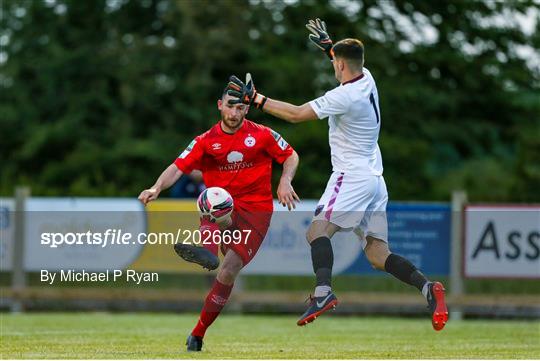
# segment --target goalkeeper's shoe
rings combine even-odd
[[[435,330],[438,331],[442,330],[445,326],[447,322],[448,318],[448,312],[447,307],[445,301],[445,290],[443,286],[440,282],[431,282],[428,286],[428,293],[427,295],[428,307],[432,315],[432,325]]]
[[[183,259],[188,262],[196,263],[200,265],[204,268],[210,270],[215,270],[219,265],[219,258],[206,248],[196,246],[188,244],[178,243],[174,245],[175,252]]]
[[[326,296],[318,297],[314,297],[310,296],[310,304],[307,310],[301,317],[297,322],[297,326],[303,326],[309,323],[314,321],[318,316],[327,311],[335,308],[338,303],[337,299],[333,292],[329,292]]]
[[[203,341],[202,337],[194,336],[190,334],[187,339],[186,342],[187,347],[187,351],[202,351]]]

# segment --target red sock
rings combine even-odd
[[[215,237],[214,235],[216,231],[219,232],[220,230],[218,225],[206,219],[200,219],[200,228],[201,236],[202,240],[207,240],[203,243],[203,247],[207,249],[212,252],[216,256],[218,256],[218,249],[220,241],[220,237]],[[212,233],[209,237],[208,232]]]
[[[197,324],[191,333],[193,336],[204,337],[206,330],[214,321],[218,316],[225,305],[230,295],[233,285],[225,285],[221,283],[216,279],[212,288],[207,296]]]

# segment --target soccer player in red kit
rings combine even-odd
[[[183,173],[188,174],[195,169],[201,170],[206,187],[222,187],[230,193],[234,201],[234,210],[232,216],[232,225],[220,226],[243,230],[251,230],[251,233],[241,232],[246,237],[238,244],[222,244],[221,249],[225,256],[218,271],[215,282],[206,299],[197,324],[187,339],[187,351],[201,351],[205,331],[217,317],[228,300],[235,280],[240,270],[250,262],[257,252],[268,230],[273,209],[273,199],[271,185],[272,160],[284,165],[277,192],[278,201],[289,209],[295,208],[295,202],[299,200],[291,184],[299,162],[298,155],[279,134],[269,128],[245,119],[250,106],[242,104],[229,104],[230,97],[225,90],[217,105],[222,119],[208,131],[195,138],[170,166],[163,172],[152,187],[141,192],[138,199],[145,205],[158,197],[160,192],[174,184]],[[183,244],[175,244],[175,250],[185,260],[197,263],[206,268],[215,269],[220,264],[217,256],[218,244],[205,245],[206,248]],[[201,229],[208,228],[213,231],[218,229],[216,224],[201,219]]]

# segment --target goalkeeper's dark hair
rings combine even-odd
[[[332,49],[335,57],[344,59],[350,66],[358,70],[362,68],[364,61],[364,45],[360,40],[351,38],[347,38],[339,41],[335,43]]]

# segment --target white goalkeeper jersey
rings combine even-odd
[[[379,99],[376,85],[371,73],[363,67],[363,75],[344,83],[309,103],[319,119],[328,117],[329,131],[329,142],[331,150],[331,159],[334,172],[341,172],[352,175],[382,175],[383,170],[381,153],[377,143],[381,124],[379,105]]]

